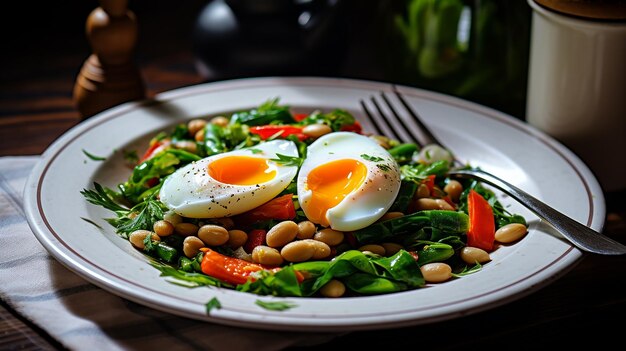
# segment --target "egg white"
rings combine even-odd
[[[276,170],[276,176],[267,182],[251,185],[236,185],[220,182],[209,175],[208,167],[211,162],[229,156],[246,156],[270,160],[278,158],[277,154],[294,157],[298,157],[298,148],[292,141],[284,140],[273,140],[256,145],[252,148],[237,150],[211,156],[189,164],[179,169],[165,179],[159,194],[160,201],[171,210],[182,216],[192,218],[219,218],[237,215],[262,205],[275,197],[286,188],[297,174],[298,168],[294,166],[285,166],[269,160],[267,164]]]
[[[326,211],[326,219],[332,229],[343,231],[352,231],[360,229],[372,224],[387,212],[397,197],[400,187],[400,176],[398,164],[388,152],[369,137],[350,132],[334,132],[321,137],[314,142],[308,147],[307,156],[302,165],[297,178],[297,187],[299,203],[305,215],[312,210],[309,208],[312,191],[308,188],[307,181],[309,173],[317,167],[330,162],[343,159],[354,159],[367,166],[367,174],[363,183],[349,194],[339,203]]]

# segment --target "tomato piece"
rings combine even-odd
[[[495,221],[492,208],[486,199],[478,193],[472,189],[468,195],[467,202],[468,200],[469,229],[467,233],[468,242],[467,243],[468,246],[477,247],[488,251],[492,251],[495,238]]]

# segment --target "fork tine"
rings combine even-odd
[[[372,103],[375,107],[378,113],[381,118],[372,118],[373,123],[377,124],[378,128],[380,129],[382,123],[384,123],[386,128],[389,132],[384,134],[397,140],[401,140],[406,142],[396,131],[390,124],[389,121],[390,120],[386,115],[386,114],[373,96],[370,99]]]
[[[396,96],[404,107],[414,120],[414,121],[418,126],[423,134],[422,138],[419,139],[423,141],[424,145],[433,144],[437,144],[445,148],[444,144],[443,144],[437,139],[426,125],[422,122],[421,118],[413,108],[409,105],[401,94],[397,90],[395,86],[393,90]]]
[[[399,123],[406,132],[410,134],[412,140],[405,142],[413,142],[417,143],[420,148],[427,145],[418,133],[416,134],[414,128],[410,128],[406,123],[404,119],[399,114],[395,108],[391,103],[387,96],[384,92],[381,92],[381,96],[383,100],[395,118],[395,121]]]
[[[372,123],[374,128],[375,128],[378,135],[384,135],[384,134],[381,128],[373,114],[369,109],[363,100],[361,98],[360,103],[362,108],[365,113],[368,117],[369,119]]]

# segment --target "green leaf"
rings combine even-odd
[[[139,157],[136,150],[132,150],[128,151],[127,150],[123,150],[123,157],[124,159],[127,163],[132,165],[136,165],[139,160]]]
[[[297,304],[294,303],[289,301],[269,301],[257,300],[256,299],[255,304],[265,309],[275,311],[282,311],[297,307]]]
[[[266,270],[259,271],[254,273],[255,281],[249,280],[246,283],[238,285],[236,289],[243,292],[248,292],[260,295],[289,296],[302,296],[299,284],[295,273],[292,266],[286,266],[274,273]]]
[[[380,294],[405,290],[423,285],[424,281],[418,266],[413,256],[403,249],[391,257],[376,257],[365,254],[357,250],[349,250],[344,252],[330,261],[316,261],[293,264],[293,269],[301,272],[305,272],[310,278],[301,283],[302,296],[311,296],[332,279],[342,280],[350,290],[363,294]]]
[[[97,161],[102,161],[106,160],[106,157],[104,157],[96,156],[88,152],[84,149],[82,149],[82,151],[86,156],[92,160]]]
[[[384,159],[380,157],[372,156],[366,154],[362,154],[360,155],[363,159],[374,162],[379,162],[384,161]]]
[[[104,187],[98,183],[94,182],[93,184],[95,190],[84,189],[80,192],[86,199],[90,203],[96,205],[101,206],[112,211],[128,211],[128,209],[120,205],[111,198]]]
[[[449,162],[444,160],[440,160],[431,164],[405,164],[400,167],[401,179],[407,181],[413,181],[419,183],[425,179],[430,175],[434,175],[440,177],[445,176],[449,169]]]
[[[452,273],[452,276],[457,278],[461,277],[478,272],[479,271],[482,269],[482,265],[480,263],[476,262],[475,266],[469,267],[466,266],[461,272],[457,273]]]
[[[298,124],[304,125],[317,124],[325,124],[331,127],[332,131],[339,131],[345,126],[351,125],[355,123],[355,118],[348,111],[341,109],[336,109],[328,113],[323,113],[316,111],[312,113]]]
[[[192,272],[186,272],[173,268],[172,266],[155,261],[150,264],[161,272],[160,276],[174,279],[172,280],[167,280],[171,283],[191,288],[206,286],[212,286],[233,288],[233,286],[214,278],[204,274]]]
[[[152,235],[150,234],[151,235],[146,235],[146,236],[143,241],[144,247],[144,251],[149,252],[151,252],[156,249],[155,248],[156,245],[154,245],[152,239]]]
[[[289,106],[279,105],[279,98],[276,98],[268,100],[256,108],[251,110],[238,112],[232,115],[230,122],[230,124],[242,124],[250,126],[266,125],[272,123],[291,124],[296,122],[295,120],[289,111]]]
[[[277,158],[274,158],[270,159],[270,160],[282,165],[287,166],[289,166],[300,167],[304,161],[304,159],[303,158],[284,155],[282,154],[276,154]]]
[[[80,217],[80,218],[88,223],[92,224],[93,225],[99,229],[103,229],[102,227],[93,221],[89,219],[82,217]]]
[[[207,315],[210,315],[210,312],[214,309],[221,309],[221,304],[217,298],[215,297],[214,297],[205,304],[206,310]]]

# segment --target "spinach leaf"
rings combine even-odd
[[[286,124],[291,124],[296,122],[289,110],[288,106],[279,105],[279,98],[275,98],[269,100],[262,104],[258,108],[245,111],[237,112],[232,115],[230,122],[232,124],[238,123],[250,126],[254,126],[265,125],[273,123]]]
[[[435,228],[445,233],[454,234],[465,233],[469,227],[469,218],[467,214],[462,212],[439,210],[429,210],[427,211],[420,211],[412,214],[375,223],[367,227],[353,232],[355,238],[359,244],[377,243],[388,241],[398,241],[410,235],[418,233],[425,228]]]

